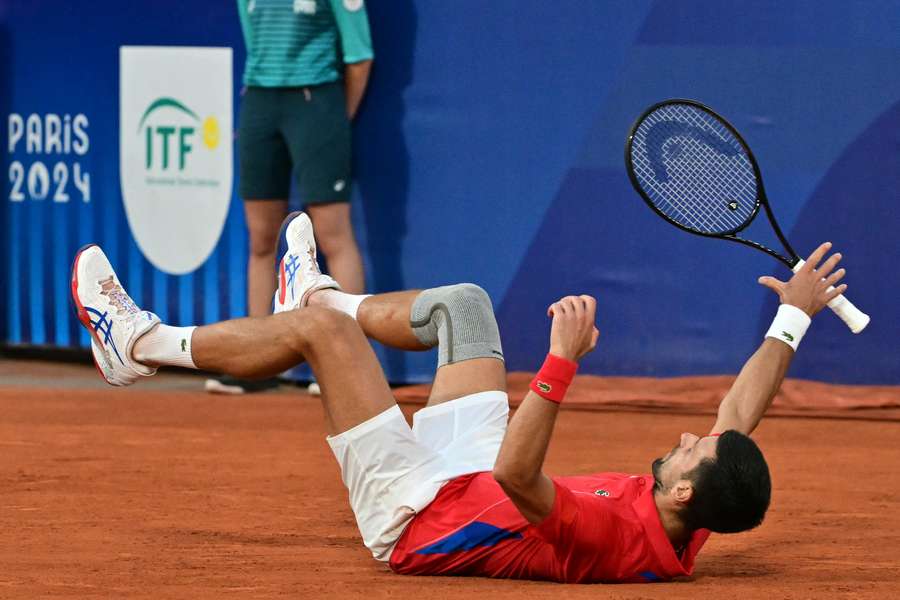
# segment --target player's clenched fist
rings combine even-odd
[[[599,336],[599,332],[595,325],[596,299],[587,295],[567,296],[552,304],[548,309],[548,314],[552,319],[550,342],[550,353],[565,359],[576,361],[595,348]]]

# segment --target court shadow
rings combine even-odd
[[[711,581],[719,579],[726,580],[749,578],[757,579],[781,574],[783,570],[772,564],[751,563],[743,561],[738,557],[733,556],[723,560],[721,556],[713,563],[706,562],[702,570],[686,581]]]

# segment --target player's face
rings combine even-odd
[[[676,482],[685,477],[683,476],[699,465],[701,461],[707,458],[715,458],[717,437],[707,436],[701,438],[691,433],[683,433],[678,444],[666,455],[653,461],[652,470],[657,485],[663,489],[667,489]]]

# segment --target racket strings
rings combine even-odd
[[[739,229],[753,216],[757,203],[757,184],[753,166],[743,147],[719,120],[696,106],[682,104],[667,104],[648,114],[635,130],[630,151],[634,174],[650,202],[669,219],[687,228],[704,233],[722,233]]]

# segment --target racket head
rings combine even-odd
[[[626,169],[632,184],[643,200],[663,219],[688,232],[713,237],[729,237],[746,228],[757,214],[765,199],[760,171],[753,155],[745,141],[733,126],[707,106],[690,99],[671,99],[652,105],[640,115],[630,129],[625,146]]]

